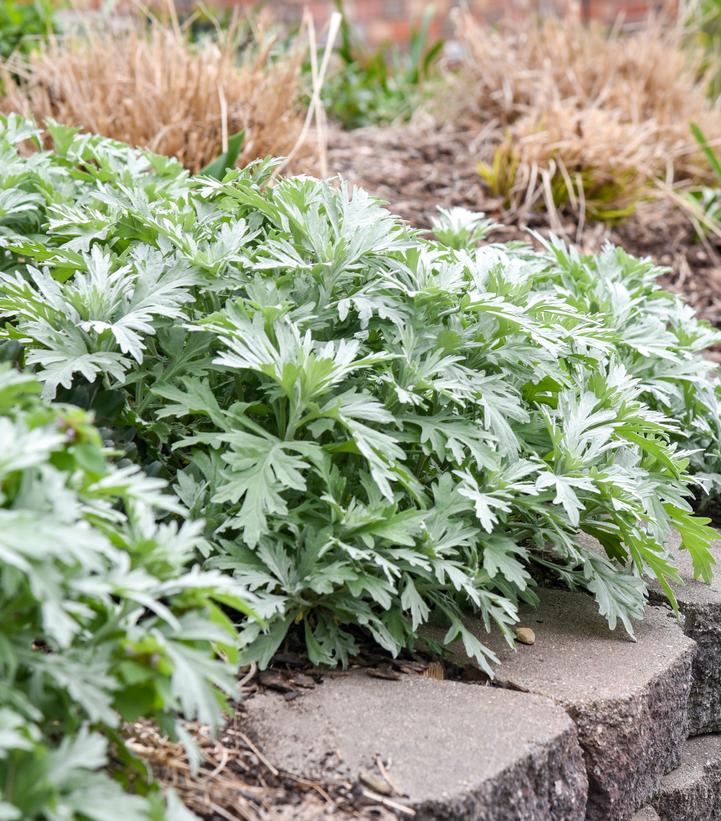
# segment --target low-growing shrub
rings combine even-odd
[[[42,121],[48,117],[175,158],[196,173],[222,152],[229,136],[243,130],[246,138],[238,161],[242,165],[258,157],[288,154],[301,133],[300,86],[301,50],[297,47],[280,56],[273,54],[273,38],[258,34],[257,41],[245,41],[234,29],[193,44],[178,28],[154,23],[145,28],[89,30],[86,35],[57,39],[5,71],[2,79],[5,91],[0,110],[18,111]]]
[[[210,568],[225,570],[256,594],[255,608],[268,622],[244,624],[242,660],[266,664],[291,629],[302,631],[313,663],[346,663],[364,632],[393,654],[413,642],[420,625],[432,618],[445,623],[487,670],[494,656],[466,630],[462,617],[473,612],[509,637],[519,599],[534,600],[532,570],[540,566],[567,584],[592,592],[611,627],[642,616],[648,576],[659,578],[668,591],[677,574],[664,545],[672,527],[678,529],[700,575],[709,579],[711,529],[690,510],[691,468],[709,485],[718,480],[719,392],[699,351],[719,337],[655,284],[656,268],[610,247],[596,258],[582,257],[556,243],[540,254],[520,245],[475,247],[489,227],[477,215],[457,210],[440,214],[436,241],[426,240],[361,191],[308,178],[285,179],[268,188],[272,162],[229,171],[223,180],[187,177],[178,164],[49,123],[55,150],[23,156],[17,145],[43,137],[31,124],[12,116],[0,131],[0,241],[5,251],[0,297],[5,353],[36,372],[47,394],[92,407],[129,455],[170,478],[184,505],[207,522],[201,553]],[[578,538],[579,530],[597,537],[607,553],[590,551]]]
[[[235,658],[237,637],[223,605],[249,612],[237,585],[217,572],[186,568],[199,540],[199,523],[156,523],[155,512],[182,512],[176,499],[163,493],[165,482],[147,477],[132,465],[114,466],[106,460],[103,443],[89,416],[79,408],[40,401],[38,382],[5,366],[0,371],[0,685],[0,815],[3,819],[84,818],[100,821],[119,817],[137,819],[161,818],[162,806],[146,771],[123,744],[122,723],[143,716],[156,722],[168,735],[189,739],[178,720],[179,715],[217,727],[226,695],[235,692],[234,665],[215,656],[218,649]],[[124,793],[131,782],[135,795]]]

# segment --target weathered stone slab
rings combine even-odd
[[[632,816],[631,821],[660,821],[660,817],[654,808],[650,806],[647,806],[637,812]]]
[[[719,821],[721,817],[721,736],[711,735],[689,739],[684,746],[679,767],[667,775],[663,780],[660,792],[653,803],[662,821]]]
[[[712,544],[712,551],[717,561],[713,581],[709,584],[694,579],[692,561],[688,551],[679,549],[680,539],[675,532],[669,547],[680,569],[684,584],[674,586],[680,610],[684,617],[684,632],[697,643],[698,647],[693,667],[693,679],[689,702],[689,733],[693,735],[721,731],[721,541]],[[651,586],[651,601],[665,601],[665,597],[659,585]]]
[[[417,821],[446,820],[469,821],[581,821],[585,814],[587,781],[582,754],[572,721],[558,705],[543,697],[488,687],[408,676],[399,681],[385,681],[358,674],[330,679],[301,697],[287,703],[279,694],[263,693],[247,701],[248,726],[273,764],[283,769],[310,778],[339,776],[369,780],[368,772],[382,781],[375,758],[390,762],[389,777],[398,793],[391,797],[415,809]]]
[[[586,761],[589,780],[588,819],[628,819],[635,811],[647,804],[659,787],[663,775],[677,765],[687,733],[686,705],[691,681],[691,666],[695,646],[665,608],[648,607],[645,619],[637,624],[635,643],[621,629],[611,632],[591,596],[559,590],[542,590],[540,609],[522,609],[520,624],[533,628],[536,637],[534,645],[511,649],[496,636],[489,636],[479,621],[467,625],[498,654],[501,663],[496,672],[495,684],[552,698],[562,705],[574,720]],[[462,648],[455,658],[460,662]]]

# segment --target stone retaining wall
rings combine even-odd
[[[467,625],[499,655],[500,663],[494,682],[437,681],[409,675],[395,682],[368,677],[363,671],[332,676],[307,694],[290,701],[268,692],[253,697],[247,705],[249,729],[278,767],[309,778],[341,778],[379,784],[379,789],[420,821],[704,821],[721,821],[721,735],[715,734],[721,725],[721,578],[709,586],[694,582],[683,552],[679,554],[687,584],[677,590],[681,616],[677,616],[665,605],[650,605],[633,641],[620,630],[611,634],[590,596],[557,590],[540,590],[540,608],[521,610],[521,623],[533,640],[512,650],[471,620]],[[471,665],[459,646],[453,660],[460,665]],[[387,765],[376,772],[379,760]]]

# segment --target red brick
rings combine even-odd
[[[418,0],[346,0],[345,7],[348,17],[361,33],[375,43],[386,40],[407,41],[411,27],[419,22],[429,3]],[[528,14],[562,13],[572,6],[580,7],[580,0],[467,0],[467,4],[478,17],[493,21],[505,16],[520,18]],[[588,0],[587,9],[591,18],[613,24],[620,16],[629,22],[638,21],[650,12],[658,12],[676,5],[676,0]],[[280,19],[290,22],[298,22],[305,6],[311,10],[317,26],[322,26],[335,8],[332,0],[275,0],[268,5]],[[432,31],[433,36],[451,35],[450,11],[459,4],[459,0],[433,0],[436,15]],[[215,0],[225,4],[251,8],[257,4],[257,0]]]

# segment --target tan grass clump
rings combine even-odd
[[[31,56],[27,64],[11,68],[21,76],[15,80],[7,68],[3,73],[5,96],[0,102],[3,111],[16,111],[42,122],[47,117],[176,158],[195,173],[220,153],[229,136],[244,128],[246,138],[240,164],[265,155],[288,155],[301,131],[302,121],[299,100],[301,53],[299,49],[279,58],[271,58],[269,37],[245,47],[240,56],[232,35],[192,45],[178,28],[154,23],[147,28],[118,32],[90,32],[87,36],[52,42],[47,48]]]
[[[583,25],[575,17],[517,20],[495,30],[464,13],[458,19],[458,34],[467,52],[455,89],[450,117],[476,122],[491,134],[480,170],[488,185],[516,207],[544,201],[547,207],[568,207],[575,212],[603,218],[619,217],[631,210],[639,197],[656,180],[672,181],[708,178],[710,171],[689,130],[689,121],[698,122],[712,141],[721,141],[721,116],[708,102],[705,85],[683,51],[681,30],[651,19],[641,31],[626,34]]]

